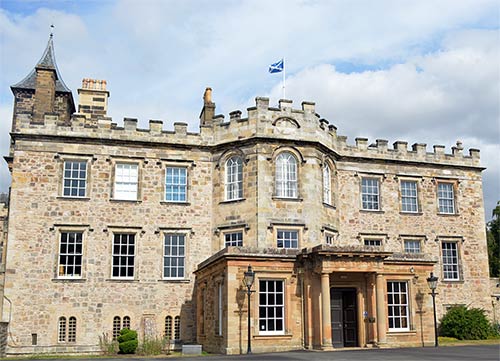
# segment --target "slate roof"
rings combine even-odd
[[[41,58],[35,67],[24,79],[17,83],[11,86],[11,89],[35,89],[36,83],[36,68],[38,67],[42,68],[55,69],[56,73],[56,92],[71,93],[71,91],[66,85],[62,79],[56,64],[55,57],[53,41],[53,35],[51,34],[48,41],[47,46]]]

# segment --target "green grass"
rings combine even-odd
[[[500,346],[500,337],[496,336],[495,338],[491,338],[486,340],[459,340],[455,338],[451,337],[441,337],[440,335],[439,340],[439,345],[442,346],[466,345],[478,345],[499,344]]]

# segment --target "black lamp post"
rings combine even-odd
[[[255,273],[252,269],[251,265],[249,265],[248,268],[247,272],[244,273],[244,277],[243,281],[245,286],[247,287],[248,305],[248,339],[247,354],[251,354],[251,331],[250,310],[250,297],[252,292],[251,288],[254,282],[255,278]]]
[[[438,277],[434,276],[432,272],[431,272],[430,276],[426,279],[429,287],[431,291],[431,295],[433,299],[433,308],[434,320],[435,340],[435,347],[438,347],[438,333],[437,326],[436,309],[436,305],[435,298],[436,294],[435,289],[436,291],[437,285]]]

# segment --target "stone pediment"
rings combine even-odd
[[[279,117],[273,121],[272,125],[280,129],[299,129],[300,125],[297,120],[294,119],[289,117]]]

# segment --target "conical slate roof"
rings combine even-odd
[[[71,93],[71,91],[66,85],[63,81],[56,64],[55,57],[53,41],[53,36],[51,33],[46,48],[41,58],[35,67],[25,78],[16,84],[12,85],[10,89],[35,89],[36,83],[36,68],[40,67],[41,68],[55,69],[56,73],[56,84],[55,88],[57,92]]]

